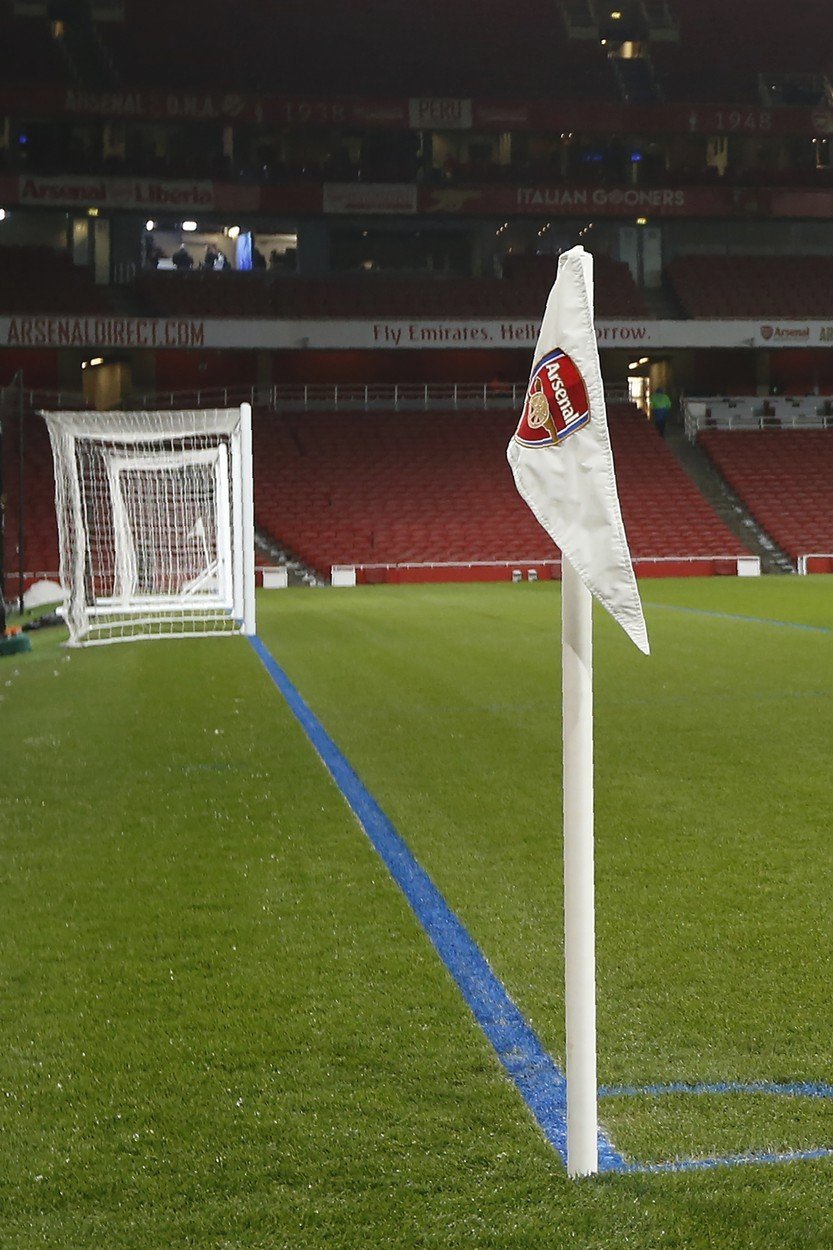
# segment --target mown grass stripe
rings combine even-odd
[[[720,620],[736,621],[744,623],[752,623],[780,628],[827,634],[833,633],[833,629],[828,627],[742,614],[727,613],[683,605],[652,602],[643,599],[644,608],[661,609]]]
[[[261,640],[252,637],[251,644],[391,874],[459,988],[477,1022],[527,1104],[548,1142],[557,1150],[566,1164],[566,1080],[487,962],[481,951],[402,839],[396,829]],[[627,1166],[603,1131],[599,1131],[599,1162],[601,1171],[621,1171]]]

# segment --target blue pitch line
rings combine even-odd
[[[659,1096],[675,1094],[696,1095],[723,1095],[731,1093],[758,1094],[798,1098],[833,1099],[833,1085],[807,1082],[776,1083],[762,1081],[744,1082],[697,1083],[675,1082],[663,1085],[629,1086],[599,1086],[598,1098],[641,1096]]]
[[[825,634],[833,633],[833,629],[829,627],[816,626],[797,622],[783,621],[771,618],[761,618],[746,615],[726,613],[692,607],[670,604],[654,603],[647,601],[643,601],[643,607],[663,609],[692,614],[718,619],[729,620],[773,626],[778,628],[795,629],[810,632],[819,632]]]
[[[566,1079],[489,966],[482,953],[390,821],[261,640],[251,636],[251,644],[394,879],[459,988],[472,1013],[532,1113],[547,1141],[558,1151],[566,1167]],[[658,1163],[628,1163],[602,1130],[598,1130],[599,1173],[634,1174],[688,1172],[730,1166],[812,1160],[833,1156],[833,1149],[824,1148],[778,1154],[749,1154]],[[702,1086],[681,1084],[677,1086],[601,1087],[600,1096],[675,1092],[696,1093],[733,1091],[734,1085]],[[748,1092],[801,1091],[812,1097],[833,1096],[821,1092],[830,1086],[737,1086]]]
[[[390,821],[261,640],[254,636],[250,642],[394,879],[462,993],[477,1022],[527,1104],[548,1142],[557,1150],[566,1164],[566,1080],[487,962],[484,955],[415,858]],[[601,1130],[598,1137],[600,1171],[623,1171],[628,1165]]]
[[[833,1156],[833,1149],[825,1148],[812,1149],[777,1153],[750,1153],[718,1157],[718,1156],[700,1159],[689,1159],[655,1163],[627,1163],[616,1171],[625,1174],[657,1174],[702,1171],[734,1166],[775,1164],[825,1159]]]

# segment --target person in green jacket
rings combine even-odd
[[[652,391],[650,403],[652,420],[660,435],[664,436],[666,423],[672,406],[672,402],[670,397],[663,387],[659,387]]]

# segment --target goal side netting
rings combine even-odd
[[[70,645],[87,645],[133,639],[255,633],[251,405],[228,409],[164,411],[42,412],[49,430],[53,454],[62,583]]]

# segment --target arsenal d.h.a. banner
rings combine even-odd
[[[548,299],[521,418],[506,453],[519,491],[535,516],[592,593],[646,655],[649,651],[647,632],[619,506],[593,316],[592,258],[580,245],[559,256],[557,277]]]

